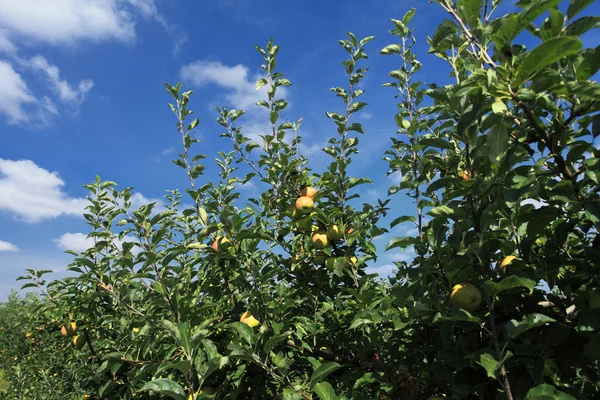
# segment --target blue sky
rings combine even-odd
[[[215,178],[212,160],[219,150],[230,150],[229,142],[221,137],[214,107],[243,108],[249,111],[242,121],[249,134],[259,133],[267,119],[252,103],[260,98],[253,87],[260,71],[261,57],[252,46],[265,45],[271,36],[281,48],[278,57],[278,68],[294,85],[285,91],[291,105],[285,116],[292,120],[303,118],[304,151],[315,170],[320,172],[329,158],[319,150],[335,132],[335,125],[325,117],[325,111],[340,111],[341,103],[328,89],[334,86],[346,86],[346,77],[340,62],[346,54],[337,43],[350,30],[360,37],[375,35],[376,39],[367,46],[369,72],[364,84],[367,107],[359,118],[367,133],[361,137],[361,152],[353,165],[353,174],[370,177],[376,182],[362,192],[364,202],[384,197],[395,178],[384,178],[388,167],[381,158],[396,130],[393,118],[397,108],[393,90],[380,87],[387,79],[387,72],[398,67],[399,58],[378,56],[379,50],[395,40],[387,31],[392,28],[389,18],[400,18],[411,7],[418,8],[413,23],[418,42],[417,53],[425,66],[420,79],[444,84],[448,75],[446,66],[437,58],[427,54],[425,35],[430,34],[441,20],[447,17],[441,7],[424,0],[366,2],[355,0],[339,2],[311,1],[278,3],[261,0],[225,0],[203,1],[165,0],[0,0],[0,301],[12,289],[21,286],[14,280],[28,268],[55,270],[60,277],[72,257],[63,253],[66,248],[81,250],[88,227],[80,215],[86,192],[81,186],[94,180],[95,176],[116,181],[120,187],[134,186],[138,205],[151,199],[161,199],[167,189],[186,188],[186,177],[171,161],[179,150],[179,139],[163,82],[175,83],[181,79],[185,89],[195,89],[191,107],[200,119],[201,152],[208,155],[205,179]],[[412,257],[395,251],[384,255],[370,269],[388,275],[394,261]],[[392,198],[395,216],[415,208],[402,193]],[[375,242],[383,251],[389,236]],[[250,186],[242,189],[250,197],[256,189]],[[407,227],[398,227],[394,235],[407,231]]]

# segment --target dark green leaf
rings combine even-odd
[[[153,380],[145,384],[139,391],[152,391],[162,396],[166,396],[173,399],[180,400],[186,400],[185,390],[177,383],[169,379],[162,378]]]
[[[330,374],[343,367],[341,365],[335,362],[327,362],[327,363],[320,365],[313,373],[311,377],[311,389],[315,388],[315,385],[325,378]]]
[[[571,19],[581,12],[584,9],[591,4],[594,3],[594,0],[571,0],[569,6],[567,10],[567,15],[569,19]]]
[[[582,43],[578,38],[570,37],[557,37],[548,40],[535,48],[525,56],[521,64],[518,68],[514,84],[518,87],[524,82],[529,80],[547,66],[565,57],[576,53],[581,49]]]
[[[575,398],[561,391],[557,390],[554,386],[547,384],[541,384],[529,390],[526,395],[525,400],[575,400]]]
[[[506,334],[510,337],[515,337],[524,332],[531,329],[550,323],[555,322],[555,320],[543,314],[531,314],[524,317],[522,321],[511,320],[504,326],[504,330]]]
[[[526,288],[531,293],[536,285],[536,282],[530,279],[513,275],[505,278],[501,281],[497,283],[490,280],[486,281],[484,284],[486,290],[491,296],[495,296],[499,292],[516,288]]]

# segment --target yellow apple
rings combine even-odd
[[[471,180],[472,176],[472,173],[470,169],[468,167],[467,169],[459,172],[459,176],[465,181]]]
[[[132,330],[134,333],[138,333],[140,332],[140,328],[136,327],[132,328]]]
[[[81,335],[77,335],[73,337],[72,341],[73,345],[79,349],[80,349],[85,345],[86,341],[86,340],[85,336]]]
[[[514,260],[517,258],[517,257],[513,255],[511,255],[504,257],[504,258],[498,265],[498,269],[504,274],[506,273],[506,269],[509,264]]]
[[[299,213],[303,215],[309,214],[313,211],[314,207],[314,202],[311,197],[306,196],[302,196],[297,199],[295,203],[295,207],[298,212]]]
[[[337,241],[341,239],[342,238],[344,234],[342,229],[337,225],[330,225],[327,229],[327,235],[329,239],[333,241]]]
[[[213,242],[212,247],[215,252],[217,252],[221,249],[225,249],[229,247],[231,243],[229,239],[225,237],[219,237]]]
[[[67,325],[63,325],[60,330],[61,335],[64,336],[69,337],[73,336],[77,329],[77,326],[75,322],[71,322],[67,327]]]
[[[316,188],[312,187],[304,187],[301,191],[301,196],[305,196],[310,198],[313,199],[317,192]]]
[[[589,294],[589,305],[590,309],[596,309],[600,308],[600,292],[599,292],[594,291]]]
[[[322,249],[328,246],[329,244],[329,240],[327,235],[326,232],[322,231],[318,231],[313,234],[311,239],[312,241],[313,246],[317,249]]]
[[[543,244],[543,242],[541,238],[537,238],[535,241],[535,242],[538,246],[542,246]]]
[[[450,304],[455,307],[464,309],[470,312],[476,310],[481,304],[482,297],[481,293],[477,287],[470,283],[461,283],[453,286],[450,296]]]
[[[327,260],[328,256],[327,254],[321,251],[317,251],[313,257],[313,262],[317,265],[325,265]]]
[[[251,328],[259,325],[261,323],[248,311],[247,311],[242,314],[240,321],[241,322],[251,327]]]

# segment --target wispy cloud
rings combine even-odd
[[[81,215],[84,208],[87,204],[87,200],[82,198],[72,198],[62,190],[65,183],[56,172],[52,172],[40,167],[30,160],[22,160],[16,161],[0,159],[0,211],[4,211],[14,215],[28,222],[37,222],[47,219],[51,219],[63,215]]]
[[[0,241],[0,252],[14,252],[19,251],[19,248],[15,245],[9,242],[8,242],[1,240]]]

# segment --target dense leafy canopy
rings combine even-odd
[[[599,133],[600,86],[593,79],[600,65],[598,49],[583,48],[580,36],[598,25],[598,17],[580,16],[591,0],[521,0],[518,12],[491,18],[500,0],[435,0],[449,15],[427,39],[432,53],[446,61],[454,83],[442,86],[417,81],[421,65],[413,51],[412,10],[392,24],[393,42],[380,52],[398,59],[399,69],[390,72],[388,87],[398,91],[397,131],[385,156],[391,171],[402,173],[402,183],[389,189],[389,195],[406,194],[415,200],[414,213],[389,207],[389,200],[360,204],[360,186],[371,182],[369,178],[349,176],[348,169],[364,129],[352,116],[365,108],[359,83],[367,74],[368,37],[360,39],[351,34],[339,43],[349,54],[343,64],[349,80],[332,91],[341,99],[339,110],[326,112],[339,133],[323,151],[332,157],[325,171],[312,171],[306,158],[298,153],[300,121],[284,121],[280,115],[289,105],[277,89],[292,84],[275,68],[279,47],[272,42],[256,48],[263,59],[263,76],[255,86],[268,94],[257,106],[268,109],[269,128],[259,144],[243,134],[243,110],[218,109],[222,136],[231,142],[232,152],[218,154],[219,177],[204,177],[203,155],[194,153],[196,120],[189,109],[191,92],[167,84],[183,147],[175,162],[189,178],[189,188],[167,193],[168,206],[156,211],[153,204],[131,209],[131,188],[118,190],[115,182],[98,180],[89,185],[89,204],[85,214],[95,246],[75,256],[69,268],[77,276],[45,283],[46,271],[30,270],[25,279],[42,290],[42,300],[13,298],[0,309],[1,327],[12,334],[0,336],[5,381],[0,376],[0,388],[10,398],[88,398],[257,399],[408,399],[435,398],[581,399],[598,397],[600,346],[600,285],[596,268],[600,268],[600,151],[593,144]],[[398,272],[384,280],[364,270],[379,254],[372,240],[388,231],[381,218],[392,215],[394,225],[414,224],[416,235],[391,239],[386,249],[413,247],[417,256],[411,262],[397,261]],[[241,206],[238,185],[257,180],[265,191]],[[80,350],[59,333],[60,326],[76,321]],[[530,49],[518,43],[524,35],[535,36],[538,45]],[[250,172],[237,178],[238,164]],[[37,342],[22,339],[30,331]]]

